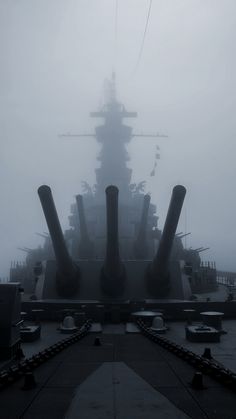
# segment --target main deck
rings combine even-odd
[[[191,384],[196,369],[169,351],[152,342],[140,333],[126,333],[125,324],[106,324],[99,335],[101,346],[93,346],[98,325],[94,324],[88,335],[78,342],[73,344],[34,370],[36,387],[30,390],[22,390],[24,381],[22,378],[0,392],[0,417],[14,419],[22,418],[57,419],[63,418],[72,419],[78,417],[92,419],[119,418],[126,419],[151,418],[183,418],[232,419],[236,417],[234,412],[236,408],[235,393],[203,374],[204,389],[197,391]],[[213,357],[227,367],[236,370],[236,358],[235,353],[236,341],[236,320],[226,320],[223,327],[228,333],[221,337],[221,342],[212,344],[190,343],[185,340],[184,322],[169,322],[168,339],[177,342],[201,355],[206,346],[211,347]],[[22,345],[26,358],[61,340],[63,337],[57,329],[58,323],[43,323],[41,339],[33,343],[26,343]]]

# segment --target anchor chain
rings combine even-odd
[[[77,342],[87,335],[91,326],[91,320],[87,320],[81,327],[78,332],[74,333],[69,337],[62,340],[39,352],[31,357],[24,360],[10,367],[6,370],[0,371],[0,390],[1,390],[10,385],[19,379],[23,377],[26,373],[31,372],[45,362],[53,357],[72,344]]]
[[[201,356],[196,354],[180,345],[173,342],[147,327],[143,321],[139,319],[137,322],[138,327],[139,327],[144,335],[145,336],[185,361],[203,373],[218,381],[218,382],[236,392],[236,374],[232,371],[220,365],[214,360],[209,360]]]

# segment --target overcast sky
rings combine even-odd
[[[236,120],[235,116],[236,60],[236,0],[153,0],[150,18],[141,61],[136,69],[149,4],[149,0],[118,0],[117,38],[115,43],[115,0],[0,0],[0,136],[1,142],[0,165],[0,276],[7,276],[11,260],[22,260],[25,256],[17,247],[34,247],[43,243],[35,233],[47,231],[36,189],[45,182],[51,186],[63,229],[67,228],[70,206],[75,194],[81,192],[81,180],[95,183],[94,168],[99,149],[94,139],[67,140],[58,138],[59,132],[93,132],[95,121],[89,118],[89,112],[98,109],[102,103],[104,79],[110,77],[113,67],[116,71],[118,96],[128,110],[138,111],[138,119],[130,122],[138,132],[163,132],[170,137],[158,140],[134,139],[129,148],[133,170],[133,182],[147,180],[147,189],[152,195],[152,202],[156,204],[161,229],[164,222],[172,187],[179,182],[187,187],[187,196],[178,231],[191,231],[186,244],[193,247],[207,246],[211,248],[203,256],[203,260],[215,260],[219,269],[236,271],[236,230],[235,225],[236,209],[235,182]],[[149,177],[154,161],[155,147],[159,143],[161,156],[155,177]]]

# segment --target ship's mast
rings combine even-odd
[[[131,127],[123,123],[124,118],[133,118],[137,117],[137,112],[127,112],[124,105],[117,100],[116,87],[116,77],[114,71],[110,80],[106,80],[105,89],[105,103],[102,108],[98,111],[90,113],[90,117],[103,119],[103,124],[95,127],[95,134],[62,134],[61,137],[95,137],[100,144],[101,148],[98,158],[100,162],[100,167],[95,170],[96,176],[95,195],[98,200],[100,196],[104,196],[104,192],[107,186],[111,184],[115,185],[119,188],[121,201],[128,199],[131,195],[131,190],[130,186],[132,173],[132,169],[127,167],[127,162],[129,158],[125,145],[130,142],[133,137],[148,137],[153,138],[166,137],[166,135],[160,135],[159,133],[153,134],[133,133]]]
[[[127,194],[130,194],[130,190],[129,186],[131,180],[132,170],[128,168],[126,164],[129,159],[129,157],[125,147],[125,144],[129,143],[132,137],[132,128],[123,123],[123,119],[137,116],[137,112],[127,112],[123,104],[118,102],[116,96],[115,73],[113,73],[111,81],[107,83],[106,96],[106,103],[100,111],[91,113],[91,117],[99,118],[103,118],[104,122],[103,125],[98,126],[95,128],[96,138],[101,145],[101,150],[98,159],[100,162],[100,168],[96,169],[96,192],[98,195],[103,194],[106,187],[110,184],[116,185],[119,189],[121,197],[127,197]]]

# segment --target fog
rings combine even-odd
[[[94,167],[99,165],[96,159],[99,149],[94,138],[68,139],[57,137],[61,133],[92,133],[97,122],[89,118],[89,112],[98,110],[104,99],[103,88],[105,79],[111,77],[112,69],[116,72],[118,97],[128,110],[139,112],[137,120],[128,122],[138,132],[167,134],[168,138],[153,139],[145,138],[134,138],[128,148],[132,160],[128,163],[133,169],[133,182],[147,181],[146,191],[151,192],[152,202],[156,204],[159,217],[159,228],[163,226],[172,188],[177,182],[186,186],[187,194],[178,231],[190,231],[186,246],[211,248],[202,255],[204,260],[216,261],[218,269],[236,271],[235,186],[235,136],[236,130],[235,113],[236,57],[235,50],[236,28],[236,0],[153,0],[141,61],[137,65],[149,4],[149,0],[118,0],[117,33],[115,38],[115,0],[0,0],[0,89],[0,135],[1,143],[0,166],[0,187],[1,195],[0,218],[0,277],[7,277],[11,260],[23,260],[26,255],[16,248],[23,246],[32,248],[43,243],[35,233],[47,231],[36,188],[45,183],[51,186],[62,226],[68,228],[68,217],[75,194],[81,192],[81,181],[86,180],[91,184],[95,183]],[[155,176],[151,177],[157,143],[161,149]]]

